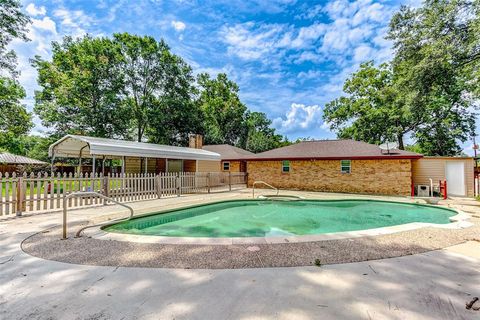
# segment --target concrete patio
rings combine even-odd
[[[215,270],[109,267],[69,264],[35,258],[21,251],[20,244],[28,236],[59,224],[61,216],[58,212],[19,218],[0,219],[0,319],[7,319],[478,319],[480,311],[466,310],[464,304],[480,294],[480,256],[480,242],[472,241],[440,250],[403,257],[354,263],[309,267]],[[199,195],[135,203],[138,212],[147,212],[159,206],[176,206],[250,195],[247,191],[210,195]],[[71,222],[87,219],[102,221],[108,217],[119,216],[126,213],[113,206],[71,212]],[[477,204],[470,200],[458,199],[451,202],[451,206],[460,206],[466,211],[478,216]],[[311,193],[317,197],[334,197],[339,195]]]

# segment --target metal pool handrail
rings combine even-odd
[[[130,216],[127,218],[123,218],[120,220],[128,220],[132,218],[134,214],[133,209],[129,206],[119,202],[98,192],[88,191],[86,192],[81,191],[77,192],[74,192],[68,195],[63,198],[63,228],[62,239],[67,239],[67,199],[78,197],[93,196],[99,197],[106,200],[119,205],[126,208],[130,210]],[[83,230],[92,226],[82,227],[77,233],[76,236],[77,238]],[[109,221],[110,224],[113,221]]]
[[[280,194],[279,193],[279,189],[263,181],[256,181],[253,183],[252,198],[254,198],[255,190],[255,185],[258,184],[263,184],[275,190],[276,190],[276,195]]]

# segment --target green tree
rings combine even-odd
[[[40,160],[47,162],[49,161],[48,152],[49,145],[55,141],[55,139],[51,137],[49,138],[31,135],[20,135],[18,136],[11,136],[6,139],[0,139],[0,149],[8,150],[10,152],[14,154],[21,155]]]
[[[126,106],[131,110],[133,118],[134,125],[136,129],[135,136],[138,141],[142,141],[149,124],[149,115],[153,113],[157,115],[155,111],[163,105],[161,99],[165,95],[166,70],[166,65],[171,57],[168,46],[163,40],[157,41],[152,37],[131,35],[127,33],[114,34],[114,42],[119,46],[122,58],[120,66],[120,71],[124,79],[124,84],[123,99]]]
[[[107,38],[94,38],[87,36],[75,40],[70,37],[65,37],[62,43],[52,42],[52,61],[46,61],[37,56],[32,64],[38,69],[38,80],[41,90],[37,91],[35,97],[36,102],[34,110],[40,118],[44,126],[53,128],[53,133],[57,136],[68,134],[79,134],[103,137],[119,137],[128,138],[131,114],[120,98],[124,88],[122,74],[120,70],[121,53],[119,47],[111,40]]]
[[[475,131],[475,114],[472,110],[479,95],[480,39],[480,1],[439,1],[429,0],[424,2],[422,7],[415,9],[403,7],[392,17],[388,38],[394,41],[395,56],[393,60],[393,69],[397,79],[397,84],[412,107],[422,111],[422,120],[415,129],[414,137],[424,153],[432,155],[454,155],[460,151],[459,141],[465,142]]]
[[[349,138],[378,144],[388,140],[398,140],[400,149],[404,149],[404,137],[416,126],[418,118],[405,102],[400,93],[395,83],[393,72],[388,64],[383,64],[377,68],[372,61],[361,64],[359,70],[346,80],[343,90],[348,96],[336,99],[326,105],[324,111],[324,120],[330,124],[330,128],[336,132],[340,138]]]
[[[239,146],[255,153],[266,151],[279,147],[282,143],[283,136],[275,133],[275,129],[271,127],[272,121],[268,119],[265,113],[259,112],[253,112],[247,111],[244,124],[243,123],[244,132],[239,143]]]
[[[394,41],[395,56],[391,63],[377,68],[370,62],[361,65],[359,71],[353,74],[345,83],[344,90],[349,96],[339,98],[327,104],[323,117],[340,137],[357,139],[375,143],[393,139],[398,140],[400,148],[404,147],[404,138],[408,136],[412,137],[422,152],[428,155],[456,155],[461,150],[459,143],[467,140],[475,132],[475,120],[476,114],[473,110],[479,94],[480,30],[480,1],[440,1],[430,0],[424,2],[423,6],[417,9],[404,7],[392,18],[388,38]]]
[[[14,135],[12,136],[21,135],[26,133],[32,128],[31,115],[26,111],[26,107],[21,103],[21,99],[25,98],[26,94],[24,89],[16,80],[7,78],[0,77],[0,114],[2,115],[0,118],[0,134],[4,137],[8,135]]]
[[[16,38],[27,41],[26,32],[26,27],[29,22],[29,18],[21,12],[21,6],[19,1],[11,0],[0,1],[0,116],[0,146],[4,149],[8,150],[12,152],[13,147],[10,142],[27,133],[33,126],[30,113],[27,110],[25,105],[20,102],[25,98],[26,94],[24,89],[17,80],[18,73],[16,69],[16,55],[14,51],[7,48],[11,41]]]
[[[212,79],[208,74],[203,73],[198,76],[197,81],[200,89],[200,93],[196,102],[203,112],[204,118],[204,132],[206,144],[229,144],[234,145],[238,144],[244,131],[243,127],[247,108],[240,100],[238,95],[239,91],[238,85],[234,82],[228,79],[226,74],[222,73],[218,74],[216,78]]]
[[[27,29],[27,24],[31,21],[26,15],[21,12],[21,6],[20,1],[14,0],[2,0],[0,3],[0,68],[1,72],[6,71],[8,72],[13,76],[17,75],[16,66],[16,53],[12,50],[8,50],[9,43],[15,38],[27,41],[28,39],[26,35]]]
[[[162,87],[153,104],[148,109],[147,115],[148,123],[146,134],[149,142],[183,146],[188,145],[188,133],[197,133],[202,131],[202,114],[200,109],[194,102],[194,95],[196,91],[191,67],[179,57],[170,53],[169,51],[165,51],[163,55],[163,64]]]

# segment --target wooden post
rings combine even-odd
[[[103,192],[105,196],[109,197],[110,192],[110,186],[109,175],[107,175],[103,177]]]
[[[231,173],[229,170],[228,182],[229,180],[229,191],[233,190],[232,189],[231,180]]]
[[[207,173],[206,179],[207,185],[207,192],[210,193],[210,173]]]
[[[23,184],[23,177],[21,176],[19,176],[17,186],[16,193],[17,191],[17,205],[16,216],[20,216],[22,215],[22,211],[24,211],[24,203]]]
[[[181,186],[179,173],[177,171],[176,176],[176,182],[177,196],[180,197],[181,193]]]

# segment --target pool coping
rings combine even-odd
[[[104,231],[101,226],[95,226],[85,230],[82,235],[101,240],[110,240],[126,242],[163,244],[213,245],[266,244],[298,243],[345,239],[378,236],[429,227],[448,229],[463,229],[474,225],[469,221],[470,215],[458,209],[437,206],[433,207],[439,207],[457,212],[457,214],[449,218],[452,223],[444,224],[440,224],[417,222],[378,228],[353,231],[328,233],[313,235],[287,236],[265,237],[234,237],[222,238],[200,237],[176,237],[149,235],[139,235],[123,233],[109,232]],[[187,208],[187,207],[177,208],[175,210]],[[148,215],[150,214],[143,214],[138,217]],[[422,206],[431,206],[429,205],[419,204]],[[386,201],[390,203],[396,201]]]

